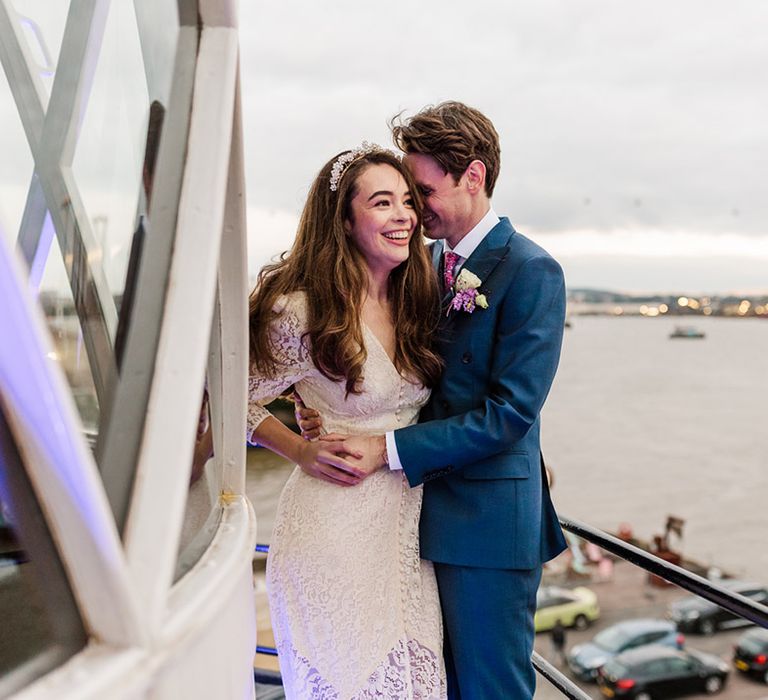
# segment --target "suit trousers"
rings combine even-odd
[[[449,700],[528,700],[533,697],[535,689],[535,672],[531,660],[534,637],[534,616],[536,608],[536,593],[541,577],[541,567],[528,570],[492,569],[451,565],[435,562],[434,566],[439,589],[444,625],[445,644],[444,648]]]

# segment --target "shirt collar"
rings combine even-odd
[[[452,249],[446,240],[443,240],[443,248],[444,252],[453,251],[465,260],[469,258],[488,233],[499,223],[500,219],[492,207],[485,215],[459,242],[456,247]]]

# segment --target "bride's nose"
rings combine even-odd
[[[404,223],[410,220],[410,211],[402,204],[396,204],[393,210],[393,220],[398,223]]]

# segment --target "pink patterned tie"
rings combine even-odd
[[[458,254],[452,251],[446,251],[444,254],[443,281],[444,285],[444,293],[446,293],[452,289],[454,282],[454,269],[460,257]]]

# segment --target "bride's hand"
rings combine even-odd
[[[315,442],[304,442],[297,462],[303,471],[310,476],[341,486],[355,486],[365,477],[366,473],[344,457],[352,457],[358,459],[362,456],[359,452],[351,451],[340,440],[334,441],[323,440]]]
[[[360,461],[356,462],[357,471],[364,478],[386,466],[386,441],[384,435],[372,436],[357,435],[351,436],[332,433],[320,437],[320,441],[330,445],[342,440],[345,452],[353,456]]]

